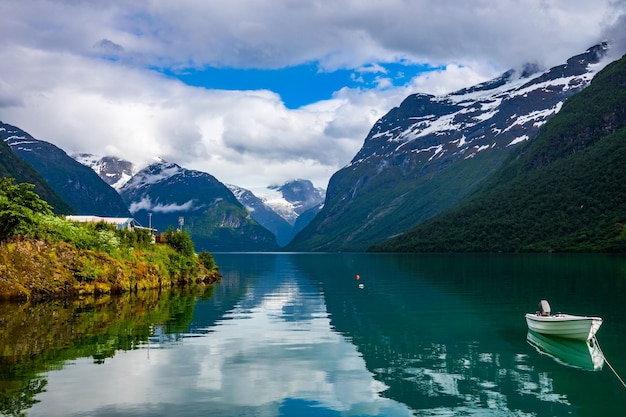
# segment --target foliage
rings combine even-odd
[[[204,266],[208,271],[213,271],[217,269],[217,267],[213,256],[210,252],[204,251],[203,251],[198,254],[198,259]]]
[[[32,235],[37,222],[36,218],[36,214],[52,215],[52,209],[50,205],[44,201],[35,193],[31,191],[34,185],[25,183],[19,184],[15,184],[13,178],[8,178],[4,177],[0,179],[0,241],[4,240],[13,235],[23,235],[27,236]]]
[[[194,244],[189,234],[185,232],[181,231],[174,231],[174,229],[170,227],[165,233],[165,236],[167,244],[176,250],[180,254],[184,256],[192,256],[195,252],[194,248]]]
[[[150,231],[146,229],[120,230],[115,226],[104,222],[94,223],[84,223],[72,222],[53,215],[48,204],[31,191],[28,184],[14,185],[11,179],[0,179],[0,218],[3,222],[2,239],[0,246],[0,298],[24,298],[52,296],[114,293],[192,284],[196,282],[215,282],[219,277],[216,268],[207,268],[195,254],[193,241],[187,233],[168,231],[168,245],[153,244]],[[208,263],[206,255],[202,258]]]

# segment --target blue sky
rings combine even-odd
[[[402,63],[383,63],[361,67],[356,69],[340,69],[329,71],[321,69],[317,63],[309,63],[277,69],[259,69],[221,68],[211,67],[200,70],[188,70],[180,72],[169,70],[162,71],[167,75],[180,80],[189,85],[212,89],[235,90],[257,90],[264,89],[272,91],[279,95],[287,108],[294,109],[302,106],[331,98],[333,93],[343,88],[360,89],[393,88],[408,85],[413,78],[422,73],[442,69],[442,67],[433,67],[426,64],[417,65],[406,62]]]
[[[545,67],[557,65],[604,39],[614,41],[616,56],[626,53],[625,0],[501,0],[489,2],[482,0],[389,0],[381,3],[358,0],[240,0],[218,1],[194,0],[132,0],[104,1],[46,0],[1,0],[0,11],[3,21],[0,54],[8,59],[0,60],[0,119],[70,152],[118,156],[142,166],[159,157],[184,167],[210,173],[224,183],[240,186],[263,196],[269,185],[279,185],[296,178],[310,179],[317,187],[326,187],[330,177],[355,157],[374,122],[413,93],[443,94],[487,80],[524,63],[533,62]]]

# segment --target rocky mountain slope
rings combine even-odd
[[[515,148],[535,137],[539,129],[558,112],[567,98],[587,87],[601,66],[600,62],[606,53],[607,44],[600,44],[568,60],[565,64],[543,71],[532,65],[509,71],[491,81],[442,96],[415,94],[410,96],[380,119],[369,132],[362,147],[350,164],[336,173],[330,180],[324,207],[311,223],[286,247],[291,250],[335,251],[362,250],[403,232],[452,207],[476,190],[479,184],[497,169]]]
[[[282,217],[270,207],[266,204],[264,200],[258,197],[248,190],[234,185],[226,185],[237,199],[246,209],[255,220],[274,235],[279,246],[283,246],[291,240],[293,227],[286,219]]]
[[[136,219],[144,226],[150,225],[162,231],[170,227],[181,227],[191,235],[197,250],[220,251],[259,251],[276,250],[278,246],[274,237],[270,232],[255,221],[227,187],[208,173],[184,169],[175,164],[159,160],[138,172],[118,190]]]
[[[609,65],[595,76],[590,86],[566,101],[561,111],[547,123],[534,140],[516,151],[481,187],[470,200],[450,212],[442,214],[410,231],[374,248],[387,251],[535,251],[626,252],[626,113],[626,56]]]
[[[73,158],[82,164],[91,168],[108,184],[115,189],[118,190],[136,174],[137,169],[133,163],[124,159],[111,156],[106,156],[102,157],[87,153],[73,154]]]
[[[14,153],[34,168],[46,181],[55,193],[69,205],[72,211],[78,214],[108,216],[130,216],[129,211],[119,195],[92,170],[79,163],[53,144],[37,139],[17,127],[0,122],[0,136],[11,148]]]

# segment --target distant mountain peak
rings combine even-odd
[[[91,168],[108,184],[115,189],[118,190],[135,175],[138,170],[136,166],[131,162],[115,156],[102,156],[86,153],[71,154],[74,159],[82,164]]]
[[[283,200],[289,204],[296,216],[307,210],[318,205],[324,201],[325,195],[325,190],[321,188],[316,188],[310,180],[302,179],[296,179],[285,182],[283,185],[271,185],[266,188],[275,190],[281,194],[282,198],[276,200]],[[282,202],[274,200],[268,200],[265,202],[271,206],[273,204],[278,207]]]
[[[295,179],[280,185],[273,185],[266,187],[276,192],[276,196],[260,198],[256,196],[250,191],[235,185],[228,185],[228,187],[238,200],[251,214],[254,219],[273,233],[276,237],[279,245],[283,246],[289,242],[294,235],[306,225],[321,208],[326,194],[323,189],[314,187],[311,181],[303,179]]]

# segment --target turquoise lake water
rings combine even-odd
[[[587,255],[227,254],[214,254],[224,279],[206,294],[176,297],[159,294],[146,301],[113,298],[68,312],[62,303],[31,305],[4,304],[0,318],[15,327],[10,340],[4,342],[0,366],[0,415],[40,416],[626,416],[626,389],[610,367],[626,377],[626,259],[622,256]],[[542,350],[542,341],[530,344],[524,314],[535,310],[540,299],[548,299],[554,311],[600,316],[605,320],[597,336],[605,359],[595,370],[582,345],[570,346],[557,342],[556,349],[575,349],[577,357],[559,357]],[[123,323],[114,321],[116,315],[129,315]],[[150,305],[159,311],[150,316]],[[42,324],[32,317],[44,317]]]

